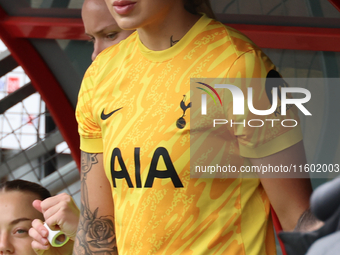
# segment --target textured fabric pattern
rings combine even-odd
[[[183,114],[180,102],[188,106],[190,99],[190,78],[211,77],[264,77],[274,66],[262,52],[242,34],[215,21],[203,16],[187,34],[175,45],[167,50],[156,52],[147,49],[140,41],[136,32],[119,44],[104,51],[98,56],[86,73],[82,84],[76,113],[81,141],[81,150],[90,153],[103,153],[105,172],[112,186],[112,192],[115,208],[115,224],[119,254],[240,254],[275,254],[275,244],[271,221],[269,216],[270,206],[268,199],[258,179],[190,179],[190,107],[185,113],[186,126],[180,130],[175,123]],[[283,132],[270,135],[254,137],[243,130],[236,130],[231,136],[230,146],[234,146],[233,153],[242,160],[238,164],[247,164],[247,160],[240,157],[238,144],[242,145],[255,155],[257,148],[268,142],[275,142]],[[297,135],[297,139],[291,139],[283,144],[275,143],[275,151],[279,151],[297,142],[302,138]]]

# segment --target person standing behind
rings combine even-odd
[[[109,47],[118,43],[122,40],[128,37],[134,30],[122,30],[118,25],[108,10],[104,0],[85,0],[82,7],[82,18],[84,25],[85,30],[85,34],[89,36],[91,42],[93,42],[94,48],[91,58],[92,62],[100,52]]]

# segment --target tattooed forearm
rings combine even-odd
[[[84,175],[90,171],[93,165],[97,164],[98,162],[97,158],[97,154],[93,154],[82,152],[81,155],[81,174]]]
[[[294,230],[294,231],[299,232],[306,232],[313,231],[323,226],[324,223],[322,222],[313,215],[310,208],[309,208],[301,215]]]
[[[87,175],[94,165],[98,163],[97,154],[90,154],[82,152],[81,182],[81,213],[77,233],[77,235],[74,246],[73,254],[80,255],[111,255],[118,254],[117,252],[116,239],[114,227],[114,219],[112,215],[97,217],[99,208],[97,208],[93,211],[91,211],[89,204],[87,184],[86,185]]]
[[[90,211],[89,208],[84,208],[82,204],[81,212],[82,216],[78,228],[77,238],[75,242],[73,254],[80,255],[94,255],[111,255],[118,254],[117,249],[113,215],[97,217],[98,208],[93,212]]]
[[[172,35],[170,38],[170,47],[171,47],[177,43],[178,41],[179,43],[179,40],[175,40],[174,42],[173,37]]]

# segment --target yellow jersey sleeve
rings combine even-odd
[[[248,87],[252,87],[252,94],[254,109],[269,110],[272,106],[266,91],[266,81],[273,78],[268,77],[268,73],[275,71],[275,67],[266,55],[262,51],[255,49],[241,54],[232,65],[228,73],[228,78],[242,78],[237,82],[243,92],[245,99],[245,111],[244,115],[233,115],[232,108],[232,103],[230,95],[225,95],[229,91],[224,89],[224,97],[226,101],[227,109],[225,110],[229,116],[232,116],[232,120],[237,124],[233,126],[232,131],[237,138],[240,150],[240,155],[249,158],[261,158],[281,151],[293,145],[302,140],[302,134],[299,122],[298,112],[296,107],[289,108],[285,116],[281,115],[280,106],[280,101],[278,98],[278,107],[271,115],[256,115],[251,112],[248,107]]]
[[[78,97],[78,102],[76,110],[76,118],[78,122],[78,130],[80,137],[80,150],[90,153],[103,153],[103,148],[102,135],[100,126],[96,123],[96,119],[93,115],[92,102],[94,90],[93,82],[96,65],[95,61],[89,68],[86,72],[83,79]]]

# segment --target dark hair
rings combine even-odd
[[[183,0],[184,6],[187,11],[193,14],[197,14],[201,12],[205,13],[209,18],[213,18],[214,19],[216,18],[211,7],[210,0]]]
[[[39,196],[41,200],[43,200],[51,196],[50,192],[44,187],[36,183],[24,180],[16,179],[17,180],[7,181],[0,184],[0,192],[12,191],[31,192]]]

